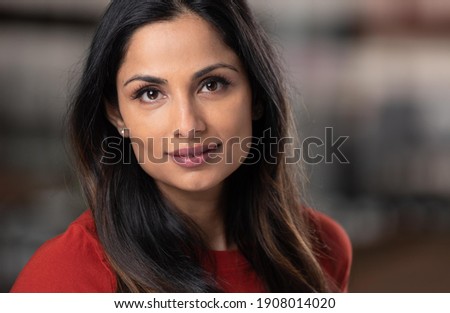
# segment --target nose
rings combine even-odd
[[[196,104],[194,100],[187,97],[179,98],[178,105],[174,106],[176,117],[177,115],[177,125],[173,125],[176,127],[174,132],[174,136],[180,138],[187,138],[191,139],[200,133],[204,132],[206,129],[206,124],[202,113],[200,109]]]

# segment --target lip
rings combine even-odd
[[[210,143],[207,145],[199,145],[192,147],[181,148],[168,153],[169,156],[171,156],[175,163],[180,166],[186,168],[192,168],[200,166],[206,163],[210,157],[209,155],[212,153],[217,153],[221,147],[221,143]]]

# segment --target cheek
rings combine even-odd
[[[166,153],[169,147],[169,139],[165,137],[159,137],[151,136],[153,137],[148,136],[146,137],[141,136],[137,137],[131,137],[132,147],[135,156],[138,161],[140,165],[147,164],[158,164],[163,163],[168,161],[168,157]]]
[[[156,163],[160,163],[166,155],[163,153],[168,151],[169,143],[169,138],[165,131],[167,128],[168,119],[159,117],[155,114],[131,114],[128,112],[122,115],[128,129],[134,153],[140,164],[151,162]]]
[[[227,99],[228,104],[223,106],[222,110],[217,114],[216,118],[218,125],[222,125],[222,129],[227,131],[228,135],[243,137],[251,136],[252,132],[251,101],[251,93],[247,90],[243,90],[231,99]]]
[[[223,114],[220,120],[221,120],[223,124],[222,130],[226,130],[226,134],[222,133],[224,139],[226,138],[225,148],[226,150],[225,156],[228,164],[233,163],[235,164],[242,163],[247,156],[250,149],[250,144],[252,140],[252,128],[251,105],[248,99],[241,99],[241,103],[237,102],[236,108],[229,111],[229,114]]]

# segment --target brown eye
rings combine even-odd
[[[205,86],[207,90],[212,92],[217,90],[218,88],[218,82],[214,81],[211,81],[207,83],[206,82]]]
[[[148,100],[153,101],[157,99],[158,99],[159,91],[153,90],[149,90],[145,92],[143,96],[144,100]]]
[[[165,98],[162,92],[157,89],[150,88],[152,89],[146,89],[142,90],[138,96],[142,102],[147,103],[152,103],[160,100],[164,98]]]
[[[227,88],[230,84],[230,82],[224,78],[220,77],[212,77],[203,82],[203,83],[201,87],[200,92],[205,93],[211,93],[218,92]]]

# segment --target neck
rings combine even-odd
[[[163,194],[167,198],[181,211],[192,219],[198,226],[202,232],[206,243],[211,250],[225,250],[234,249],[233,245],[227,242],[224,222],[223,189],[222,185],[217,186],[209,190],[197,192],[190,192],[172,188],[166,185],[158,185]]]

